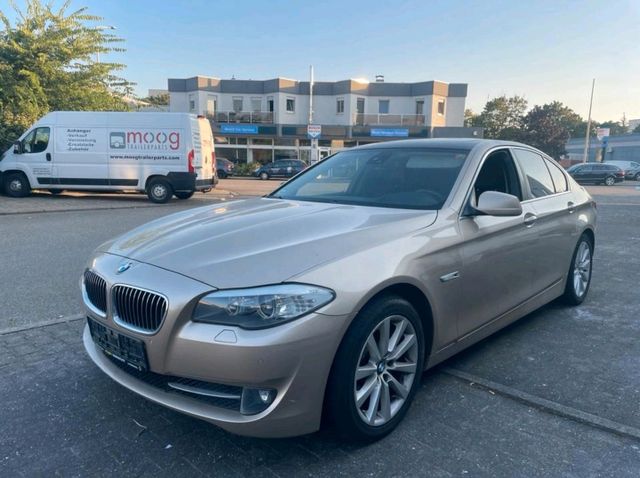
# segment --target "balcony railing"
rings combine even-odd
[[[274,113],[262,111],[258,112],[232,111],[223,111],[212,114],[206,114],[207,117],[217,123],[239,123],[268,124],[272,124],[274,121]]]
[[[353,117],[353,124],[358,126],[379,125],[391,125],[414,126],[421,126],[425,125],[425,115],[388,114],[366,114],[356,113]]]

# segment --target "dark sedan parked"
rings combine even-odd
[[[625,173],[622,169],[612,164],[594,163],[586,163],[572,166],[567,171],[577,182],[582,183],[604,184],[608,186],[613,186],[615,183],[624,181]]]
[[[261,179],[265,180],[274,177],[291,177],[297,174],[308,166],[304,162],[298,159],[288,159],[286,160],[277,160],[271,163],[266,164],[255,170],[253,174]]]
[[[222,179],[233,175],[234,171],[234,164],[226,158],[218,157],[216,159],[216,166],[218,177]]]

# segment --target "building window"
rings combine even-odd
[[[208,95],[207,99],[206,114],[211,116],[214,115],[217,109],[217,97],[213,95]]]
[[[381,114],[389,114],[389,108],[390,100],[379,100],[379,104],[378,113]]]
[[[191,112],[195,111],[196,107],[195,95],[191,94],[189,96],[189,111]]]
[[[443,98],[442,100],[438,100],[437,109],[437,113],[440,115],[444,115],[445,113],[445,101]]]
[[[234,97],[232,98],[233,110],[235,112],[239,112],[243,111],[243,98],[241,97]]]
[[[357,98],[356,105],[356,110],[357,114],[364,114],[365,112],[365,98]]]
[[[267,100],[267,111],[272,112],[274,112],[274,101],[273,97],[268,97]]]
[[[416,109],[415,114],[418,115],[423,115],[424,113],[424,100],[422,99],[418,100],[416,100]]]
[[[262,102],[262,98],[260,97],[252,97],[251,100],[251,106],[252,112],[260,112],[262,109],[262,105],[261,107]]]
[[[286,111],[292,113],[296,112],[295,111],[295,98],[286,98]]]
[[[338,99],[337,98],[336,107],[336,113],[339,114],[343,114],[344,112],[344,99],[342,98]]]

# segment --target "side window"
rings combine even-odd
[[[512,157],[508,150],[500,150],[490,154],[485,160],[477,177],[474,185],[475,203],[483,192],[490,191],[502,192],[516,196],[521,200],[523,199],[521,187],[516,168]]]
[[[33,130],[24,138],[23,142],[24,152],[27,153],[38,153],[43,152],[47,149],[49,141],[50,133],[50,127],[41,127]]]
[[[561,170],[557,165],[550,161],[546,160],[545,162],[551,174],[556,193],[566,192],[568,190],[567,181],[565,176]]]
[[[545,160],[538,154],[527,150],[519,149],[514,149],[515,154],[529,187],[530,193],[532,198],[538,198],[553,194],[555,193],[555,188],[549,171],[545,165]]]

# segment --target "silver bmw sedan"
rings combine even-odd
[[[83,339],[86,350],[98,367],[115,381],[150,400],[240,434],[269,438],[312,433],[325,422],[350,439],[375,440],[391,432],[401,422],[420,384],[422,372],[558,297],[571,306],[581,304],[589,290],[597,208],[591,196],[546,155],[524,144],[472,139],[391,141],[342,151],[307,169],[265,197],[206,206],[174,214],[145,225],[100,246],[89,261],[81,281],[87,321]]]

